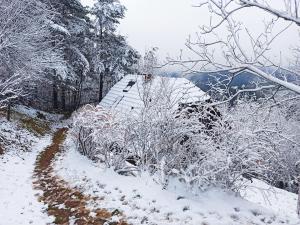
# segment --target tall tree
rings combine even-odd
[[[119,23],[120,19],[124,18],[125,11],[125,7],[117,0],[97,0],[97,1],[92,9],[92,14],[96,17],[94,25],[95,31],[93,40],[95,43],[93,63],[95,72],[99,74],[99,101],[101,101],[103,97],[103,87],[105,78],[109,77],[116,81],[125,73],[129,73],[134,72],[135,68],[134,66],[138,63],[139,55],[137,52],[128,45],[124,37],[115,33],[117,26],[120,22]]]
[[[73,109],[77,107],[80,103],[82,84],[89,71],[89,62],[86,56],[87,54],[86,43],[89,36],[89,18],[87,17],[88,11],[78,0],[43,0],[50,10],[55,11],[55,16],[51,20],[52,33],[48,38],[53,41],[55,46],[59,46],[63,49],[65,62],[67,66],[67,70],[63,73],[57,70],[49,71],[47,79],[52,82],[53,90],[53,100],[52,100],[54,109],[61,107],[58,103],[58,89],[63,89],[60,93],[61,104],[64,109],[65,102],[65,91],[64,89],[67,85],[72,91]]]
[[[124,17],[125,8],[117,1],[108,0],[102,1],[98,0],[93,8],[86,8],[77,0],[41,0],[49,12],[53,12],[51,16],[45,20],[52,31],[47,33],[46,41],[51,43],[53,49],[60,48],[63,57],[64,67],[60,66],[47,69],[42,81],[38,84],[29,84],[28,89],[34,90],[34,95],[27,97],[27,102],[37,107],[41,107],[46,110],[64,110],[73,111],[83,104],[99,101],[101,101],[103,94],[121,77],[125,74],[134,72],[135,71],[139,56],[137,52],[130,47],[123,36],[116,34],[116,29],[120,19]]]

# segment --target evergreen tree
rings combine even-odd
[[[115,33],[117,26],[120,22],[120,19],[124,18],[126,8],[117,0],[97,0],[97,1],[92,9],[92,14],[96,17],[94,25],[94,36],[93,40],[95,43],[95,47],[93,50],[95,56],[93,59],[94,69],[99,75],[99,101],[101,101],[103,97],[103,90],[104,80],[108,78],[112,79],[114,84],[122,75],[135,72],[135,65],[137,65],[139,57],[138,53],[128,45],[124,37]]]
[[[73,111],[83,104],[94,102],[99,102],[110,87],[116,83],[123,75],[135,72],[139,57],[139,53],[130,47],[123,36],[116,34],[116,30],[120,20],[124,17],[125,7],[116,0],[98,0],[92,8],[83,7],[79,0],[42,0],[49,10],[53,12],[53,16],[48,20],[51,28],[51,35],[47,38],[55,48],[62,49],[64,62],[66,69],[55,68],[47,71],[47,75],[44,78],[43,82],[35,86],[35,95],[32,95],[32,99],[38,99],[38,104],[42,103],[49,106],[45,109],[64,110]],[[52,86],[49,91],[49,84]]]
[[[85,44],[89,36],[90,19],[87,17],[88,11],[78,0],[44,0],[50,9],[55,12],[55,15],[52,19],[51,23],[52,31],[52,36],[50,38],[55,46],[58,46],[63,49],[65,62],[67,66],[67,71],[64,73],[60,73],[56,70],[48,72],[48,79],[52,80],[53,92],[53,97],[52,101],[54,109],[61,109],[65,110],[66,95],[65,90],[67,86],[70,92],[69,96],[72,109],[74,109],[80,104],[82,84],[89,71],[89,62],[86,57],[87,51]],[[58,102],[59,97],[61,100]],[[59,92],[61,96],[58,96]]]

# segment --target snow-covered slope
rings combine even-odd
[[[247,225],[254,224],[258,225],[263,224],[300,224],[299,220],[291,214],[291,209],[285,209],[295,204],[294,200],[287,201],[283,209],[280,202],[272,200],[273,208],[265,204],[263,206],[257,205],[260,193],[252,193],[252,197],[248,194],[248,199],[254,201],[251,202],[236,196],[216,189],[203,193],[192,194],[183,186],[176,182],[172,182],[166,190],[162,190],[160,185],[153,181],[151,177],[144,173],[141,177],[131,177],[121,176],[110,170],[106,170],[88,160],[71,147],[67,146],[66,154],[61,156],[56,165],[56,169],[57,173],[71,184],[89,194],[103,198],[101,202],[101,207],[107,208],[113,210],[117,209],[122,211],[127,218],[128,222],[138,225],[143,224],[154,224],[161,225],[166,224],[183,225]],[[288,193],[282,192],[282,197],[289,197]],[[280,208],[282,213],[277,213]],[[247,193],[251,193],[250,188]]]
[[[6,153],[0,157],[0,225],[44,225],[53,221],[53,218],[49,217],[45,211],[45,206],[37,200],[36,194],[39,194],[33,189],[32,180],[33,171],[37,152],[45,147],[49,144],[51,139],[47,136],[35,142],[30,152],[23,152],[15,149],[11,149]]]
[[[296,194],[280,189],[276,188],[265,183],[259,180],[254,179],[252,182],[248,182],[246,190],[242,191],[242,196],[246,199],[257,204],[274,211],[277,215],[287,215],[288,217],[297,219],[297,215],[296,213],[298,196]]]
[[[15,153],[18,153],[22,151],[28,151],[30,147],[33,143],[37,141],[37,137],[36,137],[28,131],[24,129],[21,128],[20,125],[14,122],[8,122],[5,118],[1,117],[0,118],[0,145],[1,149],[5,151],[9,151],[14,150]]]
[[[0,115],[0,146],[3,152],[0,152],[0,225],[45,225],[53,222],[53,218],[48,216],[46,211],[46,206],[42,203],[38,202],[37,192],[33,187],[33,180],[34,164],[38,153],[51,143],[51,138],[50,134],[43,136],[28,128],[43,129],[49,125],[49,130],[44,132],[50,132],[50,121],[57,121],[62,117],[59,115],[54,115],[39,111],[23,106],[17,106],[13,108],[12,121],[10,122],[5,119],[4,115]],[[44,119],[37,119],[42,116]]]
[[[22,114],[27,116],[31,118],[37,118],[44,117],[41,119],[44,119],[48,121],[55,122],[59,121],[63,119],[64,115],[60,114],[53,114],[38,110],[22,105],[15,105],[14,107],[14,111],[15,111]]]

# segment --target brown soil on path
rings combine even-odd
[[[67,129],[60,129],[54,134],[53,143],[42,152],[41,152],[37,158],[34,173],[34,177],[36,180],[34,183],[35,188],[42,191],[42,195],[38,199],[49,206],[47,210],[48,214],[55,217],[54,224],[68,225],[72,220],[77,225],[102,225],[110,219],[114,214],[114,212],[110,212],[104,209],[89,210],[87,206],[90,200],[99,200],[97,197],[87,196],[75,189],[70,187],[66,182],[54,175],[52,164],[56,155],[61,153],[62,149],[60,146],[63,142],[66,136]],[[122,221],[118,223],[114,222],[107,223],[113,225],[127,225],[127,223]]]

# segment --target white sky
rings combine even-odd
[[[164,59],[168,55],[174,56],[174,57],[179,55],[181,49],[185,49],[184,43],[189,35],[193,35],[197,32],[200,25],[208,24],[209,20],[209,14],[206,8],[201,9],[192,7],[192,3],[197,3],[197,0],[119,0],[127,7],[126,17],[121,22],[119,29],[120,34],[127,36],[129,44],[143,54],[145,50],[155,46],[159,48],[160,59]],[[294,27],[290,29],[275,43],[274,54],[278,55],[281,53],[287,57],[293,57],[290,49],[292,45],[296,45],[299,39],[297,28]],[[243,11],[238,17],[243,19],[243,20],[253,31],[257,31],[263,28],[262,20],[269,19],[268,14],[261,13],[261,10],[247,10],[247,12]],[[91,2],[94,0],[81,0],[85,3]],[[186,56],[192,56],[190,53],[186,52]]]
[[[158,47],[162,57],[168,54],[175,55],[179,54],[180,49],[184,48],[184,44],[189,34],[196,32],[201,19],[201,15],[199,15],[199,9],[191,7],[191,2],[188,0],[123,0],[121,1],[128,9],[126,17],[122,22],[120,28],[120,32],[126,35],[130,44],[141,52],[152,47]]]

